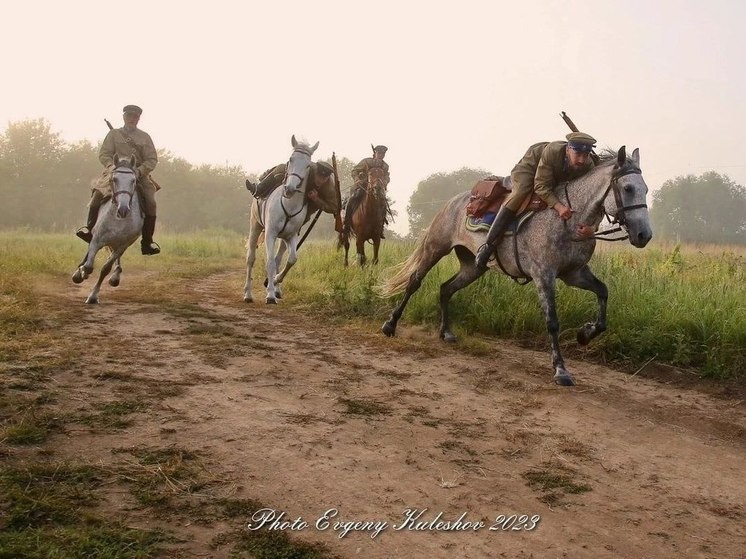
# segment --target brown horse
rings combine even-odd
[[[349,240],[352,235],[356,238],[356,261],[361,267],[367,263],[364,248],[366,241],[372,241],[373,247],[373,264],[378,264],[378,254],[387,210],[385,172],[382,167],[371,167],[368,172],[368,181],[365,187],[358,187],[360,192],[354,192],[346,206],[346,211],[352,211],[351,217],[346,218],[345,223],[351,224],[343,228],[339,235],[338,247],[345,246],[345,266],[349,265],[348,254],[350,244]]]

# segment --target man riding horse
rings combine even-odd
[[[149,176],[158,163],[157,153],[150,135],[136,127],[143,110],[135,105],[128,105],[123,108],[124,126],[118,129],[111,129],[103,141],[99,153],[99,160],[106,169],[113,168],[115,157],[126,159],[135,156],[137,183],[143,198],[145,215],[142,230],[141,250],[143,255],[152,255],[160,253],[160,247],[153,240],[156,218],[156,204],[155,195],[157,188]],[[99,209],[105,196],[99,189],[94,187],[89,205],[87,224],[76,232],[77,236],[88,243],[92,240],[94,227],[97,221]]]
[[[532,145],[511,172],[512,190],[501,207],[490,228],[485,244],[480,247],[475,262],[478,269],[485,270],[500,240],[525,200],[534,192],[559,214],[560,218],[566,221],[572,217],[573,210],[560,202],[554,192],[555,187],[560,183],[578,178],[593,169],[595,164],[591,154],[596,141],[592,136],[581,132],[574,132],[566,135],[567,141],[542,142]],[[594,234],[593,230],[584,225],[579,225],[577,231],[579,236],[588,237]]]
[[[365,193],[368,186],[368,173],[371,168],[379,167],[383,169],[385,173],[384,180],[384,189],[390,181],[389,166],[384,160],[388,148],[382,144],[375,147],[371,146],[373,150],[373,157],[364,158],[352,169],[351,174],[354,182],[353,191],[345,206],[344,231],[349,232],[353,215],[360,204],[365,197]],[[383,238],[383,231],[381,231],[381,238]],[[388,222],[384,219],[384,225]]]

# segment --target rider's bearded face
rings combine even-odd
[[[586,166],[590,157],[590,153],[586,152],[576,151],[575,149],[568,147],[566,151],[568,162],[570,167],[575,170],[578,170]]]
[[[136,113],[127,112],[123,114],[123,119],[126,126],[130,128],[135,128],[139,122],[140,116]]]

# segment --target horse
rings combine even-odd
[[[646,201],[648,188],[642,176],[638,148],[633,151],[631,158],[626,157],[626,149],[623,145],[617,153],[612,151],[602,154],[600,163],[586,175],[564,184],[558,193],[559,200],[575,211],[572,218],[564,223],[552,209],[534,214],[513,237],[504,236],[496,250],[496,262],[506,275],[535,282],[550,338],[554,379],[557,384],[567,386],[576,384],[565,366],[558,339],[559,325],[555,303],[555,285],[557,277],[568,285],[593,292],[597,298],[598,309],[595,321],[585,323],[577,333],[577,342],[584,346],[606,329],[607,286],[593,274],[588,264],[595,249],[597,236],[581,239],[574,233],[578,224],[587,224],[597,228],[605,215],[628,235],[629,242],[636,248],[644,248],[653,236]],[[448,305],[453,294],[478,279],[486,271],[477,269],[474,256],[484,240],[484,234],[467,231],[465,210],[470,192],[453,197],[436,216],[421,237],[411,255],[382,287],[382,295],[392,295],[406,289],[403,299],[381,328],[385,336],[393,336],[398,322],[410,297],[417,290],[428,271],[453,249],[460,263],[460,271],[440,286],[440,338],[447,342],[457,341],[449,325]]]
[[[366,265],[365,245],[366,241],[371,240],[373,245],[373,264],[378,264],[378,255],[387,208],[386,195],[385,170],[380,167],[371,167],[368,171],[368,179],[364,197],[357,207],[353,209],[352,215],[349,219],[350,227],[346,227],[339,234],[338,247],[345,247],[345,256],[344,265],[349,266],[348,253],[350,244],[349,240],[351,235],[356,238],[356,262],[361,266]]]
[[[294,134],[291,139],[293,149],[287,166],[286,175],[282,185],[274,190],[265,200],[254,199],[251,208],[249,237],[247,243],[247,261],[246,278],[244,286],[244,301],[248,303],[253,302],[252,290],[252,269],[255,261],[259,235],[264,231],[267,260],[266,261],[266,304],[276,304],[276,299],[282,297],[281,282],[297,260],[298,233],[305,219],[307,211],[306,189],[312,156],[320,143],[316,142],[312,147],[308,143],[296,141]],[[278,274],[286,246],[289,255],[284,269]],[[280,247],[275,253],[275,243],[278,238],[282,240]]]
[[[104,279],[115,264],[115,271],[108,282],[111,287],[119,286],[122,270],[120,258],[130,245],[137,240],[142,230],[144,219],[144,215],[140,207],[139,194],[136,185],[137,181],[135,157],[121,159],[115,155],[111,177],[112,197],[101,205],[96,223],[92,231],[93,236],[85,256],[72,276],[72,281],[77,284],[82,282],[93,272],[95,257],[101,248],[106,247],[110,249],[110,255],[102,268],[97,282],[85,302],[89,304],[99,303],[98,296]]]

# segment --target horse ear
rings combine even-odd
[[[617,166],[621,168],[622,167],[623,167],[626,161],[626,146],[623,146],[619,149],[618,153]]]
[[[297,142],[295,137],[294,134],[293,134],[291,138],[291,144],[293,148],[297,147]]]
[[[318,147],[320,142],[318,140],[310,149],[311,153],[315,152]]]
[[[632,158],[637,166],[639,167],[640,163],[639,148],[635,148],[632,154]]]

